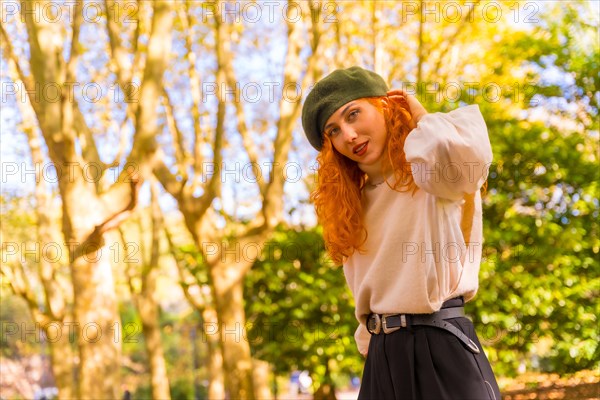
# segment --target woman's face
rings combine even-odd
[[[358,99],[350,102],[339,108],[327,121],[323,132],[331,138],[334,148],[343,155],[358,163],[358,167],[369,175],[378,172],[387,137],[384,116],[376,107],[364,99]]]

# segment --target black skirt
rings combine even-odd
[[[447,320],[457,327],[478,345],[481,351],[477,355],[468,350],[458,338],[448,331],[434,327],[418,325],[404,328],[389,334],[372,335],[370,342],[358,400],[368,400],[398,399],[405,400],[474,400],[501,399],[499,388],[488,360],[475,333],[472,322],[466,316]],[[445,302],[442,308],[462,306],[462,297]]]

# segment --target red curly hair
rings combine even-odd
[[[362,220],[363,212],[361,200],[361,192],[367,182],[367,175],[360,170],[357,163],[342,155],[334,148],[330,138],[325,134],[323,146],[317,158],[318,166],[318,176],[317,187],[311,194],[311,200],[314,204],[319,222],[323,226],[325,244],[332,259],[337,265],[341,264],[356,251],[364,251],[362,247],[367,237],[367,232]],[[418,188],[413,179],[409,163],[407,163],[404,151],[405,140],[410,132],[409,125],[411,117],[406,99],[401,96],[383,96],[366,98],[384,117],[387,135],[385,149],[387,156],[382,158],[382,173],[386,178],[392,171],[394,176],[394,185],[386,179],[386,183],[394,190],[401,192],[412,191],[413,195]]]

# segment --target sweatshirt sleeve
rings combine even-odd
[[[367,355],[371,334],[367,331],[366,326],[361,322],[355,332],[354,337],[357,344],[358,350],[363,356]]]
[[[413,177],[417,186],[436,196],[452,200],[460,200],[464,194],[476,192],[485,182],[493,157],[486,124],[480,111],[478,105],[470,105],[452,111],[448,113],[433,113],[424,115],[413,130],[406,138],[404,149],[407,160],[410,164]]]

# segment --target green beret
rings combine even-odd
[[[334,112],[347,103],[360,98],[385,96],[388,91],[387,85],[381,76],[373,72],[356,66],[345,69],[337,69],[316,84],[306,98],[302,111],[302,123],[304,131],[311,145],[316,149],[320,151],[322,147],[324,125]]]

